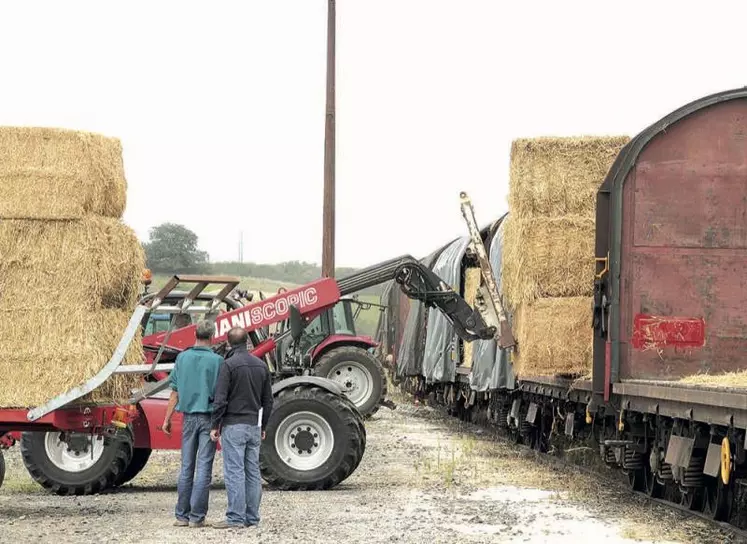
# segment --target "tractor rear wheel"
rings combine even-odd
[[[314,367],[314,374],[338,382],[346,391],[346,395],[364,417],[369,417],[378,411],[381,402],[387,393],[387,381],[381,364],[378,359],[364,349],[354,346],[342,346],[333,349],[322,356]]]
[[[366,433],[362,418],[352,403],[345,397],[312,385],[302,385],[280,391],[274,400],[274,407],[266,429],[266,436],[260,451],[260,465],[263,478],[272,487],[282,490],[322,490],[334,487],[353,473],[362,459],[366,444]]]
[[[135,448],[133,451],[133,455],[131,461],[122,474],[117,479],[114,483],[114,486],[120,486],[126,484],[138,475],[146,465],[153,450],[149,448]]]
[[[121,432],[114,438],[94,437],[81,433],[54,432],[23,432],[20,445],[23,462],[32,478],[45,488],[59,495],[86,495],[95,494],[113,486],[115,482],[131,462],[133,454],[132,437],[129,432]]]
[[[5,477],[6,467],[3,452],[4,451],[0,450],[0,486],[1,488]]]

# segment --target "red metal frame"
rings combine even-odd
[[[213,343],[225,341],[228,330],[236,325],[248,331],[256,330],[290,318],[290,305],[295,305],[305,317],[313,318],[316,311],[320,312],[336,304],[340,298],[340,292],[336,281],[331,278],[323,278],[303,286],[219,315],[215,323],[216,328]],[[165,346],[182,351],[192,346],[195,338],[195,324],[172,331]],[[167,332],[162,332],[143,338],[143,346],[157,348],[164,344]]]
[[[54,430],[88,432],[98,431],[110,426],[117,406],[113,405],[85,405],[56,410],[33,422],[28,421],[28,409],[0,409],[0,432],[35,430],[41,431],[48,430]]]

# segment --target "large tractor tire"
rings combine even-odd
[[[126,432],[110,439],[94,437],[92,442],[88,434],[75,434],[66,442],[61,440],[62,432],[23,432],[20,445],[23,461],[29,473],[35,481],[47,489],[59,495],[87,495],[99,493],[113,486],[132,461],[133,454],[132,437]]]
[[[143,469],[146,465],[153,450],[149,448],[135,448],[133,451],[133,455],[131,461],[113,484],[115,486],[121,486],[127,483],[137,476]]]
[[[351,475],[359,464],[365,451],[366,433],[362,418],[352,403],[347,398],[313,385],[302,385],[280,391],[274,400],[273,411],[266,428],[266,437],[260,451],[260,466],[263,478],[270,486],[282,490],[322,490],[334,487]]]
[[[378,359],[364,349],[354,346],[342,346],[333,349],[323,355],[314,366],[314,375],[337,381],[346,391],[346,395],[364,417],[369,417],[376,413],[387,393],[387,380],[382,366]]]
[[[3,452],[4,451],[0,450],[0,486],[1,488],[5,477],[6,467]]]

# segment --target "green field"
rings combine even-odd
[[[241,282],[239,287],[250,291],[262,291],[266,297],[274,295],[281,288],[291,289],[298,286],[291,283],[275,281],[271,279],[263,278],[241,277]],[[365,309],[360,311],[356,324],[357,332],[360,334],[374,336],[379,317],[380,311],[376,306],[369,309]],[[155,274],[149,290],[153,292],[161,288],[169,280],[171,276]],[[381,298],[377,295],[364,294],[357,297],[363,302],[379,303]]]

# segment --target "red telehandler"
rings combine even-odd
[[[457,335],[465,341],[492,338],[504,324],[490,304],[482,304],[473,309],[432,271],[408,255],[360,271],[342,279],[320,279],[306,285],[245,306],[236,291],[240,278],[208,276],[175,276],[159,291],[141,299],[117,348],[109,362],[90,380],[34,409],[0,409],[0,449],[12,446],[19,438],[23,459],[28,471],[39,484],[59,494],[92,494],[129,481],[144,467],[153,449],[180,449],[181,419],[177,413],[169,437],[160,430],[167,403],[168,374],[178,353],[194,344],[194,325],[173,327],[144,337],[146,365],[121,365],[122,359],[138,328],[146,329],[152,314],[182,316],[203,315],[215,321],[214,347],[220,353],[225,347],[226,332],[235,325],[248,330],[253,354],[266,359],[274,378],[274,406],[260,453],[262,476],[269,485],[281,489],[329,489],[347,478],[357,467],[365,451],[366,433],[362,416],[346,395],[345,384],[313,374],[311,357],[297,348],[305,326],[349,295],[393,279],[407,296],[441,311],[452,323]],[[82,404],[79,400],[114,375],[127,373],[145,375],[144,386],[123,406]],[[288,336],[290,356],[279,364],[271,355]],[[274,336],[267,336],[269,326],[287,321],[289,326]],[[220,285],[218,292],[207,293],[207,286]],[[194,285],[189,291],[176,290],[182,284]],[[4,472],[0,461],[0,484]]]

